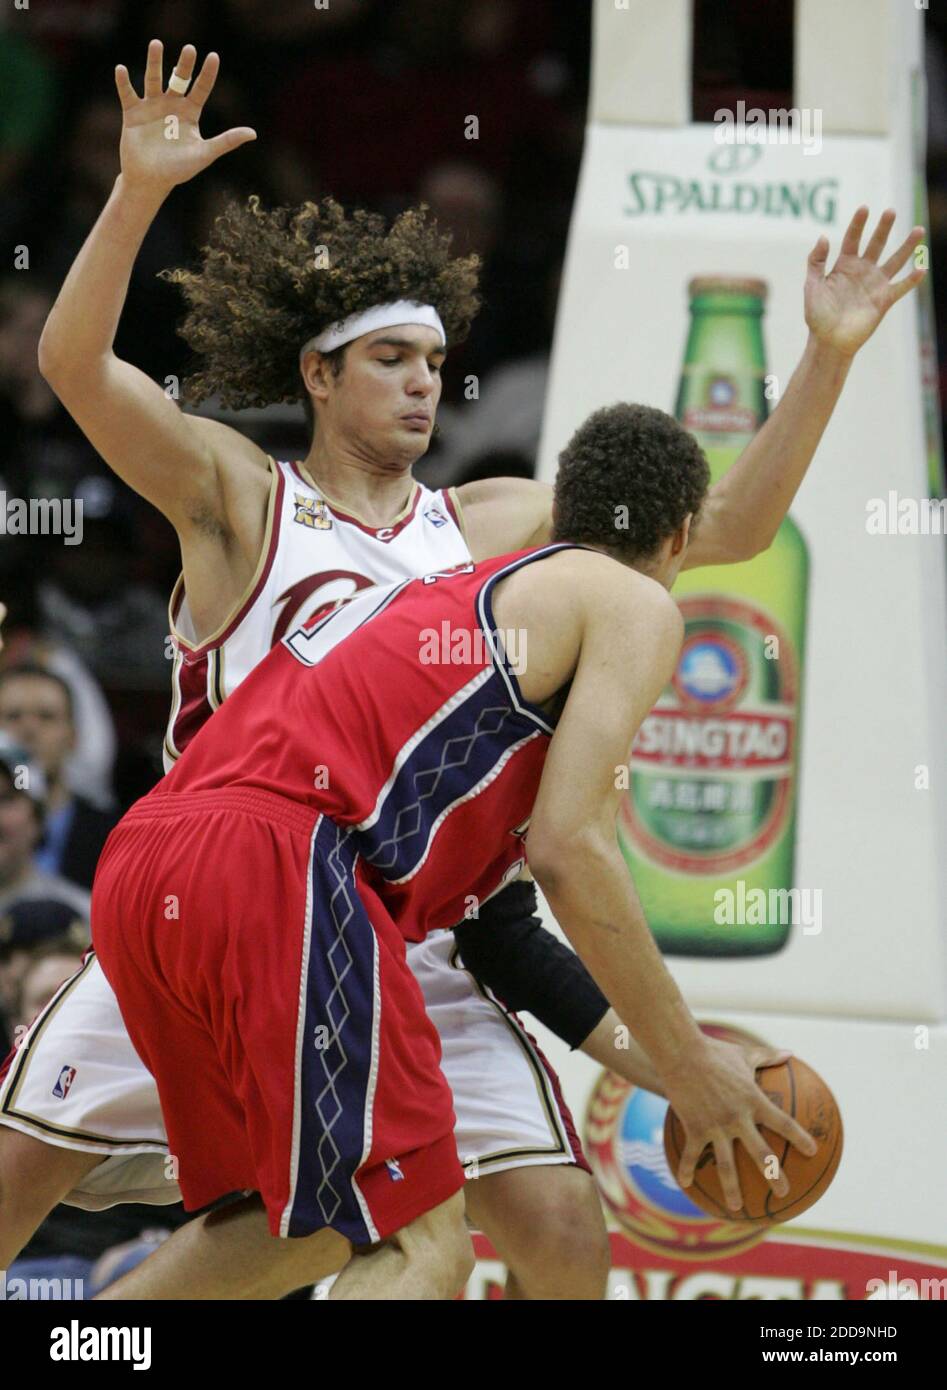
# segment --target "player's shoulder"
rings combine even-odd
[[[528,500],[533,501],[540,499],[547,502],[552,490],[551,485],[530,478],[514,477],[491,477],[459,485],[456,490],[458,496],[465,507],[471,505],[489,505]]]
[[[543,580],[554,585],[564,594],[574,596],[573,601],[590,613],[599,612],[609,617],[632,609],[652,621],[663,623],[675,629],[683,625],[680,610],[666,588],[659,582],[602,552],[584,547],[566,546],[559,550],[550,550],[543,558]]]
[[[541,537],[548,534],[552,495],[552,486],[533,479],[517,477],[494,477],[470,482],[456,487],[455,495],[463,513],[466,527],[476,543],[476,554],[492,555],[498,553],[497,546],[524,547],[538,543]]]

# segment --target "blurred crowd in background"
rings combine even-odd
[[[172,193],[157,217],[136,264],[114,350],[160,382],[188,374],[189,350],[175,332],[183,310],[177,289],[155,278],[161,268],[191,263],[225,201],[258,193],[267,207],[332,196],[388,215],[423,201],[454,236],[454,251],[482,256],[484,306],[467,341],[449,354],[436,438],[416,474],[434,487],[495,475],[531,476],[536,464],[561,266],[581,154],[588,90],[591,0],[285,0],[58,0],[0,14],[0,224],[5,252],[0,293],[0,491],[18,498],[57,497],[83,501],[83,544],[66,546],[61,537],[0,534],[0,597],[9,607],[0,656],[0,1048],[11,1043],[78,965],[88,940],[88,894],[98,854],[112,824],[161,774],[161,745],[168,705],[167,600],[180,566],[176,537],[164,518],[110,474],[36,370],[38,337],[64,277],[111,191],[119,166],[120,111],[112,73],[123,62],[140,93],[147,41],[162,38],[166,80],[183,43],[220,53],[223,67],[201,127],[205,138],[233,125],[252,125],[260,138]],[[705,120],[720,106],[792,106],[792,0],[697,0],[694,109]],[[28,1249],[26,1265],[87,1277],[98,1287],[182,1219],[179,1209],[120,1208],[92,1217],[61,1206]],[[947,252],[947,23],[935,6],[928,14],[930,240],[937,312],[941,401],[947,401],[947,292],[937,270]],[[211,398],[200,411],[234,424],[280,458],[303,458],[309,446],[301,405],[230,413]],[[480,384],[475,410],[464,398],[464,379],[474,373]],[[13,247],[28,247],[29,268],[13,269]],[[468,115],[479,116],[479,140],[463,136]]]

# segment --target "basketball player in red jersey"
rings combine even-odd
[[[124,111],[123,171],[109,205],[69,276],[44,339],[43,369],[75,417],[118,472],[170,515],[180,533],[192,636],[215,634],[258,573],[273,485],[273,468],[256,446],[223,425],[182,415],[160,390],[110,351],[133,258],[151,219],[168,191],[253,134],[239,130],[203,143],[196,122],[216,75],[217,57],[211,55],[189,96],[162,92],[160,46],[152,44],[143,102],[135,98],[123,69],[118,74]],[[813,338],[782,403],[726,481],[711,494],[692,563],[742,559],[768,541],[796,489],[843,381],[851,355],[914,277],[890,286],[890,276],[907,260],[916,232],[881,270],[876,263],[891,223],[887,214],[862,258],[856,254],[866,215],[859,212],[847,234],[839,267],[824,281],[825,246],[813,252],[807,309]],[[315,401],[321,424],[304,471],[379,535],[401,521],[410,463],[426,449],[436,403],[443,342],[427,326],[409,325],[395,333],[379,332],[303,360],[307,405]],[[238,398],[276,399],[292,387],[298,339],[334,315],[319,312],[325,266],[315,267],[310,243],[283,267],[287,286],[308,275],[310,298],[301,295],[296,319],[307,331],[267,339],[266,324],[284,323],[259,296],[264,277],[240,283],[247,264],[236,264],[237,282],[217,281],[217,309],[196,326],[196,344]],[[477,1186],[484,1210],[476,1218],[503,1248],[497,1226],[507,1225],[506,1256],[513,1267],[521,1256],[528,1288],[549,1297],[543,1278],[558,1264],[536,1239],[539,1210],[569,1243],[573,1271],[590,1270],[589,1284],[602,1280],[601,1226],[590,1181],[572,1166],[553,1170],[543,1161],[541,1172],[498,1172]],[[0,1128],[0,1219],[9,1220],[6,1194],[17,1194],[21,1231],[108,1154],[148,1154],[120,1134],[115,1148],[70,1148],[48,1128],[28,1129],[38,1142]],[[538,484],[500,480],[459,490],[470,551],[476,557],[541,539],[548,533],[549,490]],[[427,292],[451,301],[453,339],[474,307],[472,271],[427,276]],[[292,252],[297,231],[257,213],[252,258],[267,268],[265,252]],[[245,228],[233,223],[216,271],[252,248]],[[367,286],[343,283],[337,313],[364,298]],[[193,70],[195,53],[184,49],[174,79],[186,85]],[[551,1193],[572,1183],[584,1183],[585,1193],[557,1199]],[[180,141],[167,140],[167,115],[180,119]],[[487,1212],[490,1187],[497,1193],[493,1230]],[[527,1202],[521,1178],[543,1196]],[[29,1174],[31,1201],[22,1202],[23,1174]],[[405,227],[402,245],[409,263],[410,228]],[[320,227],[310,218],[311,242],[318,243]],[[244,291],[241,315],[228,309]],[[428,420],[403,419],[418,407]],[[390,299],[405,281],[383,287]]]
[[[522,862],[523,849],[565,932],[652,1061],[688,1135],[682,1165],[687,1183],[706,1143],[727,1166],[737,1137],[766,1173],[770,1147],[755,1126],[765,1124],[810,1155],[816,1142],[765,1096],[740,1050],[705,1037],[687,1009],[648,929],[616,840],[617,770],[676,665],[684,624],[667,590],[678,572],[708,466],[695,442],[676,422],[653,411],[670,468],[655,489],[662,505],[656,544],[643,556],[634,542],[617,542],[613,516],[639,463],[612,467],[591,510],[583,464],[560,471],[555,530],[591,547],[549,546],[369,591],[291,630],[195,738],[174,770],[124,817],[102,853],[92,900],[93,939],[137,1049],[156,1079],[186,1203],[194,1209],[239,1188],[261,1192],[273,1236],[311,1237],[323,1227],[357,1247],[390,1240],[427,1213],[446,1259],[426,1281],[409,1280],[396,1245],[348,1262],[332,1292],[339,1298],[451,1297],[464,1279],[461,1168],[456,1156],[450,1094],[438,1068],[437,1038],[399,944],[456,922],[468,887],[486,902]],[[427,647],[430,633],[450,634],[439,653]],[[529,662],[510,661],[513,635]],[[329,774],[314,788],[313,766]]]

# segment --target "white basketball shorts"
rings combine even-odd
[[[88,1210],[100,1210],[122,1202],[171,1203],[180,1199],[154,1082],[127,1036],[116,999],[93,953],[62,987],[24,1035],[0,1086],[0,1123],[56,1146],[103,1155],[105,1160],[89,1172],[65,1201]],[[460,966],[452,933],[446,930],[408,947],[407,959],[423,991],[428,1012],[441,1037],[443,1071],[453,1091],[458,1154],[470,1177],[522,1166],[585,1162],[555,1075],[521,1024]]]

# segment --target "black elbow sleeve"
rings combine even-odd
[[[510,885],[481,906],[478,917],[455,926],[454,933],[464,967],[512,1011],[530,1013],[574,1049],[581,1045],[601,1020],[610,1005],[574,951],[543,928],[538,917],[535,884],[522,879]]]

